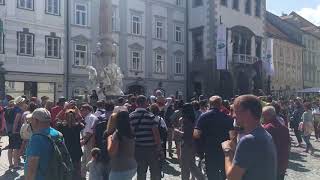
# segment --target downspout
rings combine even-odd
[[[68,100],[69,96],[69,78],[70,80],[69,73],[70,73],[69,70],[69,65],[70,51],[69,36],[70,32],[69,34],[70,25],[69,21],[70,17],[69,10],[70,3],[69,0],[66,0],[66,30],[66,54],[65,58],[66,56],[65,62],[66,60],[66,97]]]
[[[186,76],[185,74],[186,80],[186,100],[188,100],[190,96],[190,74],[189,69],[190,71],[189,64],[189,1],[186,1],[186,13],[185,17],[186,27],[185,34],[186,48],[185,46],[186,52],[185,50],[186,58]]]

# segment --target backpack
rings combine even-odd
[[[5,114],[4,114],[6,122],[8,123],[6,124],[13,124],[15,119],[15,115],[14,108],[9,108],[5,110]]]
[[[30,138],[32,134],[32,132],[30,124],[26,122],[24,122],[21,127],[20,131],[20,135],[23,140],[27,140],[30,139]]]
[[[50,180],[72,180],[73,168],[73,166],[71,158],[69,153],[64,143],[64,141],[62,135],[60,134],[58,138],[54,139],[52,139],[50,135],[46,135],[39,133],[33,134],[35,135],[39,135],[45,137],[49,140],[52,145],[53,149],[53,153],[51,158],[48,163],[48,166],[46,170],[41,170],[41,166],[40,168],[40,172],[45,178],[43,179]]]
[[[104,133],[106,131],[107,125],[107,121],[105,120],[100,120],[100,118],[95,126],[94,131],[95,129],[95,147],[99,147],[97,148],[101,149],[101,155],[104,162],[108,162],[109,161],[109,157],[107,149],[106,150],[107,144],[106,137],[103,136],[105,136]]]

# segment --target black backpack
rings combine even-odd
[[[95,129],[95,147],[98,147],[101,151],[101,155],[104,162],[108,162],[109,161],[109,157],[108,152],[106,147],[107,145],[107,140],[106,142],[107,136],[106,138],[104,132],[106,131],[107,125],[107,121],[104,119],[99,119],[95,126],[94,131]]]
[[[45,178],[45,180],[72,180],[73,168],[73,166],[71,158],[69,153],[65,145],[62,134],[59,134],[59,137],[54,139],[49,135],[41,134],[42,133],[37,133],[33,135],[39,135],[44,137],[48,139],[53,147],[53,151],[52,156],[48,162],[48,166],[46,170],[41,169],[41,167],[38,168],[40,168],[40,172]]]
[[[15,119],[15,117],[14,108],[7,108],[5,111],[5,112],[4,116],[7,123],[9,124],[13,124]]]

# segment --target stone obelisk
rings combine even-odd
[[[107,65],[111,63],[112,59],[113,50],[112,29],[112,5],[111,0],[100,0],[99,19],[99,41],[97,44],[97,60],[94,66],[96,66],[95,67],[97,71],[97,80],[100,85],[103,81],[102,77],[103,70]]]

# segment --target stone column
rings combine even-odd
[[[112,5],[111,0],[100,0],[99,19],[99,41],[97,45],[97,62],[95,63],[95,67],[97,71],[98,75],[98,83],[102,83],[101,73],[103,72],[103,68],[110,64],[112,60],[113,50],[112,27]]]
[[[251,55],[252,57],[256,57],[256,41],[255,36],[252,36],[251,39]]]

